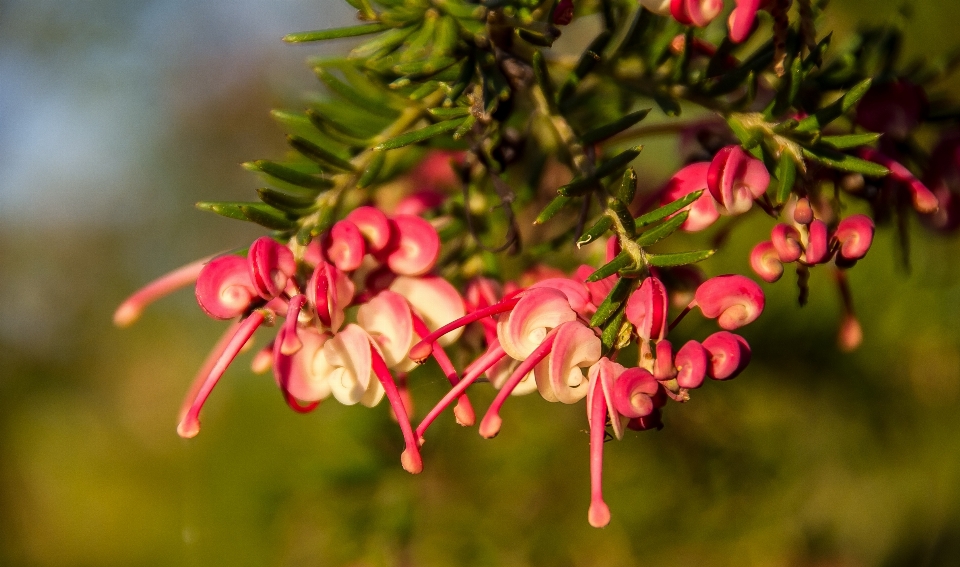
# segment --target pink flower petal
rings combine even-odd
[[[784,266],[780,259],[779,254],[772,242],[768,241],[764,241],[757,244],[751,252],[750,259],[751,267],[757,275],[765,281],[772,283],[778,281],[782,276],[784,272]]]
[[[366,250],[365,240],[358,227],[347,219],[336,222],[323,239],[322,246],[325,257],[341,271],[353,271],[361,266]]]
[[[587,382],[584,378],[581,368],[585,368],[594,364],[601,358],[601,342],[592,329],[577,321],[568,321],[559,325],[556,329],[556,338],[549,356],[535,370],[536,383],[541,396],[548,401],[557,401],[568,404],[576,403],[587,394]]]
[[[402,295],[390,291],[383,291],[359,307],[357,314],[357,324],[370,335],[380,348],[385,362],[388,368],[395,368],[405,361],[414,336],[413,331],[413,321],[409,305]]]
[[[703,341],[702,346],[709,354],[710,358],[707,373],[712,378],[718,380],[725,380],[735,378],[749,363],[751,356],[750,348],[746,341],[738,335],[723,330],[712,335]]]
[[[439,257],[440,247],[439,235],[430,223],[419,217],[408,215],[397,215],[390,221],[393,228],[391,241],[382,253],[389,268],[399,275],[416,276],[425,274],[431,270]]]
[[[728,22],[730,32],[729,36],[732,42],[737,43],[741,43],[747,39],[753,29],[757,13],[760,7],[760,0],[736,0],[736,6],[730,15]]]
[[[426,324],[431,331],[438,329],[443,326],[464,316],[466,311],[463,300],[458,292],[449,282],[438,276],[411,277],[399,276],[389,285],[389,290],[399,294],[405,298],[413,310]],[[435,341],[444,347],[457,341],[462,332],[462,328],[452,331]]]
[[[590,304],[591,297],[588,289],[584,283],[568,278],[548,278],[537,282],[528,287],[529,289],[546,288],[556,289],[562,292],[566,297],[571,308],[578,313],[582,313],[587,309]]]
[[[801,236],[798,230],[793,226],[783,223],[779,223],[771,230],[771,242],[776,250],[780,261],[784,263],[790,263],[799,259],[803,253],[803,249],[800,242]]]
[[[220,319],[231,319],[241,315],[248,310],[257,293],[250,276],[246,259],[238,256],[228,255],[214,259],[204,266],[199,275],[195,291],[199,305],[209,316]]]
[[[613,402],[618,414],[631,419],[645,416],[651,414],[655,408],[653,398],[659,389],[659,384],[653,375],[648,371],[642,368],[629,368],[622,372],[618,377],[615,384]]]
[[[696,341],[692,340],[686,343],[678,352],[675,359],[675,363],[677,371],[677,379],[678,385],[682,388],[694,389],[699,388],[703,381],[708,367],[708,353],[701,344]]]
[[[350,212],[345,219],[356,226],[366,242],[368,251],[372,253],[379,253],[390,243],[392,228],[386,215],[377,208],[369,206],[361,206]]]
[[[344,405],[353,405],[359,402],[368,407],[373,407],[383,398],[384,391],[378,380],[374,379],[372,367],[371,348],[371,340],[364,330],[355,324],[349,324],[323,345],[323,354],[328,365],[334,369],[329,374],[329,383],[333,396]]]
[[[270,300],[278,296],[286,286],[288,280],[296,274],[297,267],[293,254],[289,248],[278,243],[270,237],[263,236],[257,239],[251,246],[248,253],[247,259],[251,280],[258,294],[265,300]]]
[[[704,193],[692,204],[687,209],[690,214],[681,226],[682,230],[692,232],[703,230],[710,226],[719,218],[720,214],[717,209],[717,203],[710,191],[707,191],[707,174],[711,165],[707,161],[689,165],[677,172],[670,180],[661,192],[661,205],[667,204],[693,192],[703,189]]]
[[[765,302],[764,294],[758,284],[743,276],[734,274],[718,276],[710,279],[699,287],[694,298],[706,318],[718,318],[718,323],[723,329],[733,330],[750,323],[760,316],[763,310]]]
[[[808,230],[808,240],[804,259],[806,263],[812,265],[821,263],[827,260],[828,250],[828,232],[826,224],[822,221],[818,219],[814,219],[809,225]]]
[[[861,214],[855,214],[842,219],[834,233],[833,237],[840,247],[838,253],[843,260],[852,261],[858,260],[864,257],[868,251],[872,243],[875,227],[871,218]]]
[[[659,279],[651,276],[642,281],[640,286],[628,299],[626,304],[625,313],[627,320],[634,325],[639,336],[646,340],[660,340],[665,336],[667,325],[668,296],[665,288]]]
[[[577,315],[570,307],[567,297],[563,292],[550,288],[535,288],[525,292],[508,316],[499,318],[497,332],[501,345],[508,355],[517,360],[524,360],[541,344],[549,331],[565,322],[577,320]]]

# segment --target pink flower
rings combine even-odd
[[[762,241],[755,246],[750,255],[750,262],[752,270],[765,281],[772,283],[778,281],[782,276],[784,272],[784,267],[779,254],[773,243],[769,241]]]
[[[638,289],[628,298],[625,309],[626,318],[635,326],[639,336],[645,340],[662,340],[667,330],[667,315],[668,301],[666,289],[659,279],[652,276],[643,280]]]
[[[734,330],[750,323],[757,319],[764,309],[765,301],[764,295],[758,284],[743,276],[734,274],[714,277],[707,281],[698,288],[695,297],[695,302],[707,318],[717,318],[721,328],[728,330]]]
[[[751,353],[748,343],[741,336],[725,331],[720,331],[711,335],[703,341],[702,346],[709,354],[709,362],[707,373],[711,378],[718,380],[725,380],[735,378],[749,364]]]
[[[938,209],[939,204],[935,195],[903,165],[881,152],[872,148],[864,147],[859,150],[860,157],[878,164],[882,165],[890,170],[889,179],[904,186],[910,191],[914,208],[921,213],[933,213]]]
[[[761,9],[770,4],[770,0],[736,0],[736,6],[730,15],[728,20],[729,34],[730,39],[735,43],[741,43],[746,40],[753,31],[757,13]]]
[[[697,27],[704,27],[720,14],[723,8],[723,4],[722,0],[670,0],[670,14],[680,23],[686,25],[693,25]]]
[[[723,148],[716,154],[711,163],[707,175],[707,186],[712,196],[720,205],[720,213],[734,215],[744,213],[752,208],[753,201],[764,194],[770,182],[770,175],[762,161],[751,157],[738,145],[731,145]]]
[[[847,268],[866,255],[872,243],[875,228],[872,219],[866,215],[856,214],[845,218],[840,222],[833,235],[833,241],[839,246],[837,262]]]

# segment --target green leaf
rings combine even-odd
[[[820,142],[835,149],[840,150],[855,148],[876,143],[880,138],[882,134],[878,133],[861,133],[859,134],[829,136],[825,136],[820,139]]]
[[[288,136],[288,141],[293,148],[301,154],[323,166],[342,171],[349,172],[354,171],[355,167],[349,160],[315,144],[299,136]]]
[[[648,230],[636,239],[637,244],[642,247],[650,246],[660,241],[674,233],[685,221],[689,215],[689,211],[682,211],[664,222]]]
[[[616,197],[623,204],[628,206],[632,203],[636,193],[637,187],[637,174],[633,167],[628,167],[624,174],[618,191]],[[632,217],[630,222],[633,222]]]
[[[702,250],[690,252],[665,254],[647,254],[646,258],[649,265],[655,267],[671,267],[685,265],[699,262],[712,256],[717,250]]]
[[[625,251],[619,254],[612,260],[595,271],[585,281],[588,283],[599,281],[616,273],[624,269],[631,267],[633,263],[633,258]]]
[[[195,207],[200,210],[212,212],[231,219],[244,221],[248,220],[241,210],[240,205],[245,203],[233,202],[213,202],[203,201],[195,204]]]
[[[460,106],[459,107],[447,108],[438,107],[429,109],[428,112],[433,116],[440,119],[450,119],[464,117],[470,114],[470,107]]]
[[[543,94],[551,113],[551,114],[557,114],[554,88],[549,76],[548,67],[545,59],[542,53],[538,49],[533,54],[532,62],[534,77]]]
[[[812,148],[803,148],[803,155],[807,158],[838,170],[862,174],[871,177],[884,177],[890,173],[889,169],[879,164],[836,151],[829,148],[822,147]]]
[[[464,119],[455,119],[439,122],[420,129],[405,133],[390,139],[374,147],[374,151],[384,151],[398,148],[424,141],[436,136],[456,130],[464,121]]]
[[[295,195],[269,188],[258,188],[257,192],[260,198],[264,203],[277,209],[295,213],[307,210],[315,206],[316,201],[315,197],[307,195]]]
[[[613,221],[611,217],[607,215],[602,215],[593,226],[582,234],[576,243],[577,247],[579,248],[593,242],[601,237],[609,230],[613,223]]]
[[[392,28],[385,32],[353,49],[350,53],[350,57],[356,59],[378,59],[391,53],[403,44],[406,39],[416,28],[414,25],[400,28]]]
[[[555,215],[572,201],[572,197],[563,196],[561,195],[554,198],[542,211],[535,220],[533,224],[538,225],[546,222]]]
[[[777,167],[775,175],[779,184],[776,202],[780,205],[784,204],[787,200],[793,188],[796,178],[796,164],[788,152],[784,151],[781,154]]]
[[[677,100],[663,92],[655,92],[653,95],[654,100],[665,115],[671,117],[675,117],[680,116],[682,110]]]
[[[604,349],[604,354],[615,348],[618,342],[624,322],[625,315],[625,311],[622,310],[617,313],[606,327],[604,327],[601,333],[601,342]]]
[[[643,120],[649,113],[651,109],[643,109],[629,114],[611,123],[597,127],[585,133],[581,138],[583,144],[593,144],[609,138],[626,130]]]
[[[357,182],[357,187],[362,189],[370,186],[376,179],[380,173],[386,160],[386,153],[382,152],[374,153],[373,157],[367,167],[360,176]]]
[[[390,105],[390,100],[382,91],[378,92],[369,82],[363,83],[347,82],[338,78],[322,67],[317,67],[315,71],[319,79],[333,92],[346,101],[371,113],[388,118],[394,118],[400,113]]]
[[[817,131],[829,124],[853,108],[856,104],[868,91],[872,83],[872,79],[868,78],[857,84],[849,90],[835,102],[819,110],[813,114],[801,120],[795,131],[800,133]]]
[[[601,326],[605,323],[621,308],[628,297],[636,280],[628,278],[619,278],[605,298],[598,307],[588,326],[597,327]]]
[[[520,38],[534,46],[545,47],[551,47],[557,38],[557,36],[552,34],[547,34],[525,29],[518,29],[517,33]]]
[[[459,140],[469,132],[470,132],[474,125],[476,121],[476,116],[470,114],[453,133],[453,140]]]
[[[375,33],[388,29],[388,26],[380,23],[372,23],[355,26],[345,27],[314,31],[300,32],[286,35],[282,38],[284,42],[293,43],[308,42],[359,36]]]
[[[259,203],[235,202],[200,202],[196,204],[198,209],[213,212],[232,219],[251,221],[274,230],[288,230],[296,227],[296,221],[290,219],[280,211],[265,204]]]
[[[643,145],[639,145],[624,151],[600,164],[597,168],[594,175],[597,178],[602,178],[617,173],[622,169],[627,166],[635,159],[639,156],[643,149]]]
[[[334,185],[331,180],[301,172],[283,165],[267,160],[260,160],[256,161],[243,163],[243,167],[250,171],[259,172],[276,179],[294,186],[312,189],[328,189]]]
[[[671,215],[689,205],[695,201],[706,191],[702,189],[691,193],[658,208],[635,219],[635,225],[639,228],[651,225]]]

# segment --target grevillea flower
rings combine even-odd
[[[215,259],[206,264],[200,272],[195,289],[198,304],[209,316],[219,319],[231,319],[241,315],[249,308],[255,298],[259,296],[250,274],[247,260],[239,256],[227,255]]]
[[[734,330],[752,322],[762,313],[765,303],[765,297],[759,285],[744,276],[734,274],[718,276],[708,280],[698,288],[695,297],[695,302],[706,318],[716,318],[720,327],[727,330]]]
[[[692,25],[698,27],[705,27],[715,18],[720,14],[723,8],[723,0],[670,0],[670,14],[680,23],[686,25]]]
[[[680,228],[689,232],[704,230],[715,222],[720,216],[716,201],[707,189],[707,175],[711,165],[706,162],[690,164],[683,168],[673,176],[661,192],[661,204],[666,204],[699,190],[704,190],[702,195],[688,207],[689,215]]]
[[[749,363],[751,356],[749,344],[741,336],[725,331],[721,331],[711,335],[703,341],[702,346],[709,354],[709,361],[707,373],[711,378],[718,380],[725,380],[735,378]]]
[[[807,231],[807,242],[805,251],[804,260],[808,265],[813,265],[825,262],[828,258],[829,249],[828,246],[828,231],[826,223],[818,219],[814,219],[809,225]]]
[[[380,254],[384,257],[385,263],[395,274],[407,276],[417,276],[425,274],[431,270],[439,257],[440,243],[436,230],[424,219],[410,215],[395,215],[390,221],[392,229],[390,241]]]
[[[651,276],[643,280],[638,289],[628,298],[625,309],[625,315],[628,321],[634,325],[639,336],[646,340],[660,340],[665,336],[667,328],[667,315],[668,301],[666,289],[659,279]]]
[[[860,157],[878,164],[882,165],[890,170],[889,179],[906,187],[910,191],[914,209],[921,213],[933,213],[938,209],[939,204],[935,195],[903,165],[881,152],[872,148],[864,147],[859,150]]]
[[[801,242],[801,236],[798,230],[793,226],[783,223],[779,223],[771,230],[771,243],[776,250],[780,261],[784,263],[788,263],[793,262],[799,259],[803,253],[803,248]]]
[[[204,266],[212,259],[208,257],[197,260],[160,277],[142,288],[125,300],[116,310],[113,317],[114,324],[120,327],[128,326],[137,320],[144,309],[156,300],[184,287],[195,283]]]
[[[875,229],[873,221],[867,215],[857,214],[845,218],[840,222],[833,235],[833,240],[839,245],[837,263],[849,266],[865,256],[871,246]]]
[[[770,2],[770,0],[736,0],[736,6],[728,18],[729,36],[734,43],[741,43],[746,40],[753,31],[757,13],[761,9],[765,8]]]
[[[770,175],[763,162],[750,156],[738,145],[731,145],[723,148],[717,153],[710,164],[707,175],[707,186],[712,196],[720,205],[720,213],[734,215],[744,213],[752,208],[753,201],[764,194],[770,182]]]
[[[762,241],[755,246],[751,252],[750,257],[750,265],[754,272],[764,280],[770,283],[778,281],[782,276],[784,272],[784,267],[777,249],[771,241]]]

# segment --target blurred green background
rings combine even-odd
[[[958,242],[914,228],[912,272],[905,272],[896,258],[892,230],[881,229],[874,251],[849,274],[866,335],[862,349],[844,356],[834,347],[840,300],[827,275],[815,272],[810,306],[798,309],[791,277],[769,287],[769,311],[744,333],[755,349],[755,363],[735,382],[707,384],[686,406],[669,406],[663,432],[629,433],[623,442],[606,444],[605,491],[614,519],[604,531],[589,528],[587,436],[584,407],[549,404],[534,396],[509,400],[502,434],[490,442],[442,417],[424,448],[425,472],[414,478],[399,468],[400,438],[383,405],[374,411],[328,403],[307,417],[287,410],[271,378],[250,373],[244,358],[224,378],[204,411],[204,431],[191,442],[176,437],[175,415],[191,377],[224,326],[201,315],[189,291],[165,300],[128,331],[111,326],[113,308],[137,286],[194,258],[251,241],[260,230],[193,210],[196,200],[249,199],[258,182],[236,164],[250,159],[282,156],[285,139],[267,115],[272,107],[300,109],[315,87],[304,60],[317,46],[284,46],[278,38],[287,32],[346,24],[352,11],[329,0],[74,0],[0,0],[0,563],[29,566],[211,565],[430,566],[943,566],[960,564],[960,279],[957,266]],[[915,4],[908,53],[928,55],[960,43],[954,30],[960,4],[929,1]],[[862,21],[878,21],[895,14],[896,4],[836,0],[832,27],[842,37]],[[704,264],[711,274],[746,269],[746,253],[769,222],[759,218],[736,233],[730,245],[743,253]],[[420,409],[443,395],[443,381],[427,376],[412,383]],[[638,164],[662,175],[668,166],[663,155],[645,154]],[[702,338],[711,327],[690,321],[680,330]],[[474,405],[485,408],[491,393],[479,388]]]

